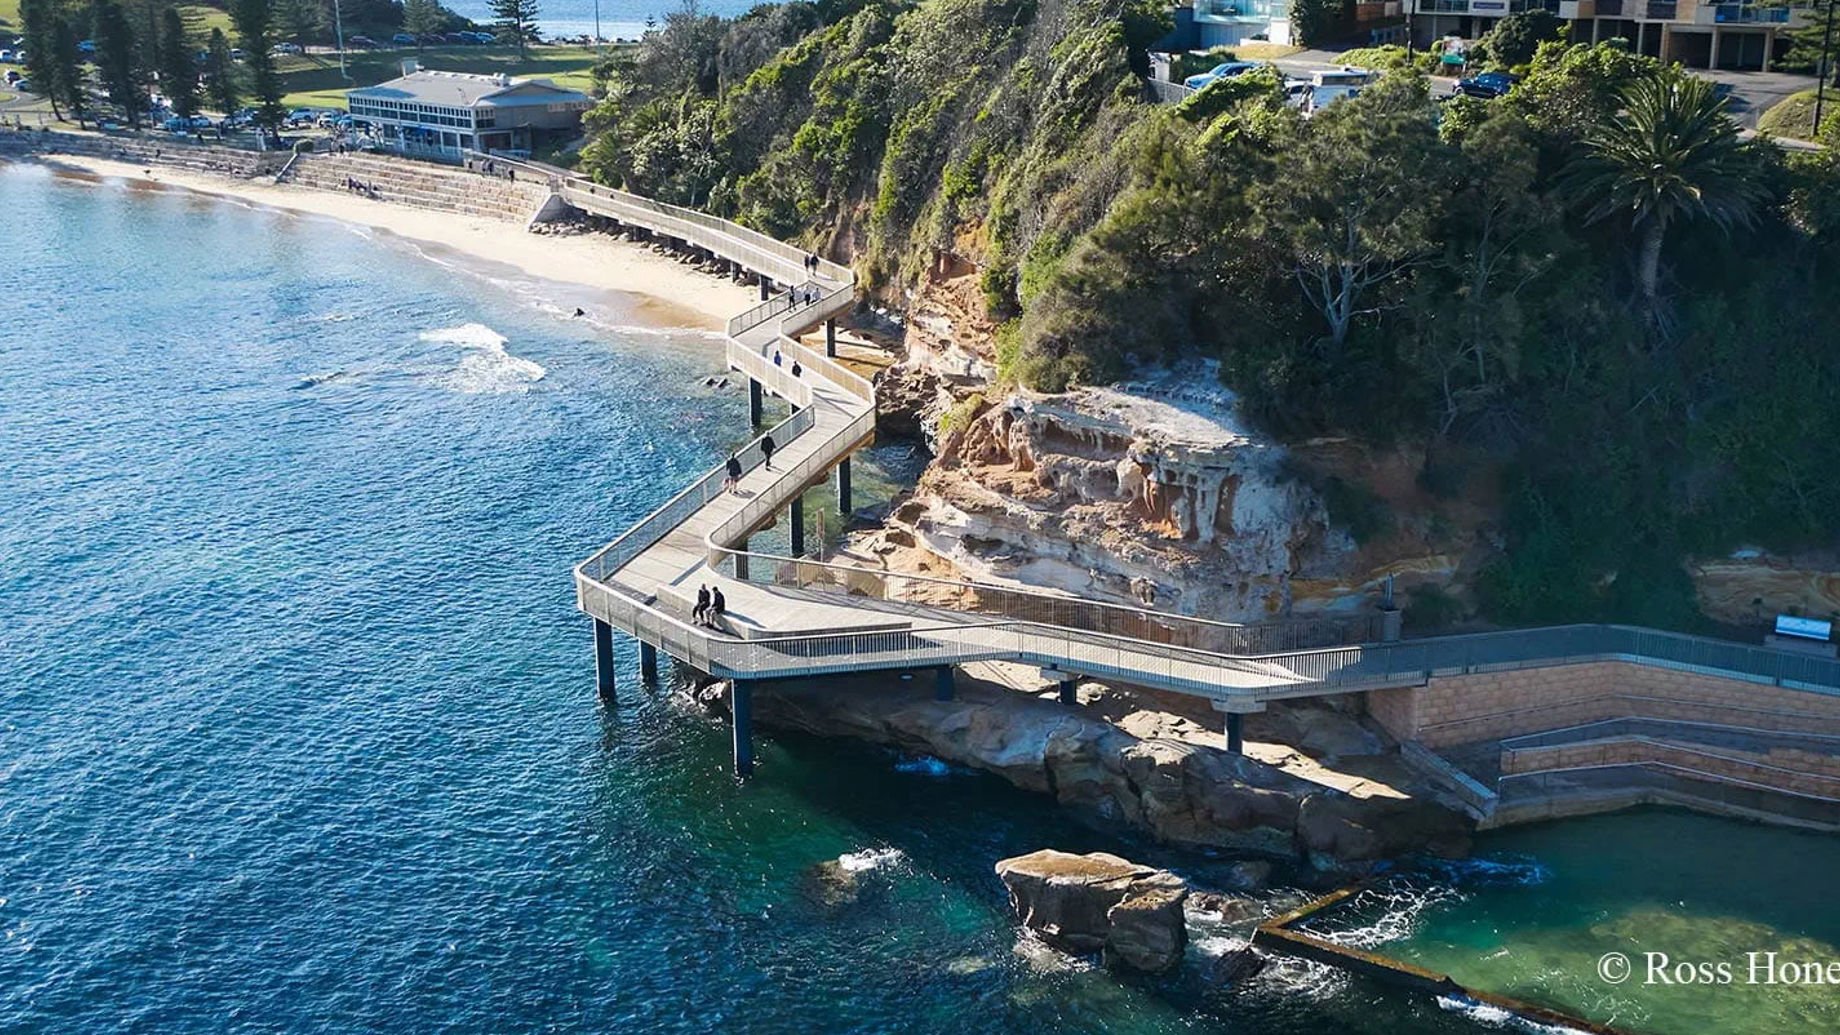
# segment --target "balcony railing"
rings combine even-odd
[[[1791,12],[1788,7],[1772,6],[1761,6],[1746,4],[1717,4],[1715,8],[1715,22],[1720,23],[1750,23],[1781,24],[1789,22]]]
[[[1673,0],[1648,0],[1646,7],[1646,18],[1660,20],[1673,20],[1677,18],[1678,3]]]

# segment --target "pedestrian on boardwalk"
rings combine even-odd
[[[791,373],[794,378],[798,378],[801,376],[802,370],[800,363],[795,359],[791,367]]]
[[[700,625],[705,624],[711,604],[711,596],[709,587],[705,584],[700,586],[696,598],[696,602],[692,612],[693,622]]]
[[[782,366],[782,354],[777,348],[773,354],[772,361],[776,367]]]
[[[707,621],[708,625],[712,628],[717,627],[717,623],[726,616],[726,604],[724,596],[718,586],[712,590],[712,600]]]
[[[736,492],[739,479],[742,473],[742,466],[737,456],[731,455],[727,462],[726,468],[725,491],[732,494]]]
[[[764,460],[764,465],[767,471],[773,471],[772,458],[776,446],[772,437],[770,435],[762,437],[760,445]]]

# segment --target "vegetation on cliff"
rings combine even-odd
[[[1212,355],[1258,420],[1285,437],[1339,434],[1424,448],[1424,488],[1459,494],[1478,470],[1505,474],[1502,557],[1481,582],[1490,613],[1505,620],[1617,617],[1679,625],[1693,620],[1680,558],[1748,542],[1786,548],[1832,540],[1840,483],[1827,476],[1840,458],[1840,293],[1833,291],[1840,225],[1840,167],[1831,153],[1786,156],[1767,144],[1743,142],[1710,89],[1616,45],[1539,44],[1524,81],[1506,100],[1437,102],[1407,69],[1309,119],[1288,107],[1273,72],[1226,80],[1176,106],[1152,103],[1137,74],[1162,26],[1160,5],[1129,0],[832,0],[764,7],[731,23],[682,11],[643,47],[597,70],[607,89],[581,162],[594,176],[672,201],[698,205],[852,259],[873,290],[899,300],[950,255],[979,268],[1004,375],[1043,389],[1116,380],[1138,364]]]

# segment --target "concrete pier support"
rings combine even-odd
[[[733,739],[733,763],[735,775],[739,778],[746,778],[752,774],[754,760],[751,733],[751,708],[752,680],[734,680],[731,685],[731,708]]]
[[[766,301],[769,299],[771,290],[771,280],[763,274],[757,277],[759,288],[759,297],[761,301]]]
[[[838,509],[839,515],[847,518],[853,511],[851,499],[851,458],[845,457],[838,465],[836,469],[836,482]]]
[[[1064,705],[1077,705],[1076,679],[1067,678],[1059,681],[1057,689],[1058,702]]]
[[[657,648],[650,644],[640,641],[640,650],[641,676],[643,685],[649,688],[656,688],[659,682],[659,672]]]
[[[600,698],[609,705],[617,703],[612,626],[598,619],[593,619],[597,687]]]
[[[791,554],[795,557],[803,557],[805,553],[805,528],[803,500],[802,494],[793,497],[789,505],[790,535]]]
[[[749,412],[751,425],[755,427],[762,425],[764,417],[764,402],[763,387],[759,381],[749,378]]]
[[[1243,715],[1236,713],[1228,713],[1226,717],[1226,727],[1227,749],[1230,754],[1243,754]]]
[[[942,702],[954,700],[955,695],[955,673],[953,667],[949,665],[943,665],[935,669],[935,699]]]
[[[833,358],[837,355],[836,348],[836,319],[827,319],[825,323],[826,341],[826,355]]]

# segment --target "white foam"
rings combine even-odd
[[[1500,1007],[1459,996],[1439,995],[1436,999],[1437,1005],[1444,1010],[1460,1014],[1483,1025],[1499,1028],[1512,1028],[1538,1035],[1582,1035],[1575,1029],[1558,1025],[1543,1024],[1513,1013]]]
[[[479,394],[527,391],[530,385],[542,379],[548,371],[536,362],[512,354],[505,348],[508,338],[483,324],[469,323],[464,325],[421,332],[419,338],[424,342],[454,346],[466,350],[457,367],[435,379],[438,384],[464,393]]]
[[[905,856],[899,849],[891,848],[868,849],[839,856],[837,862],[840,869],[848,873],[862,872],[882,868],[891,868],[905,862]]]

